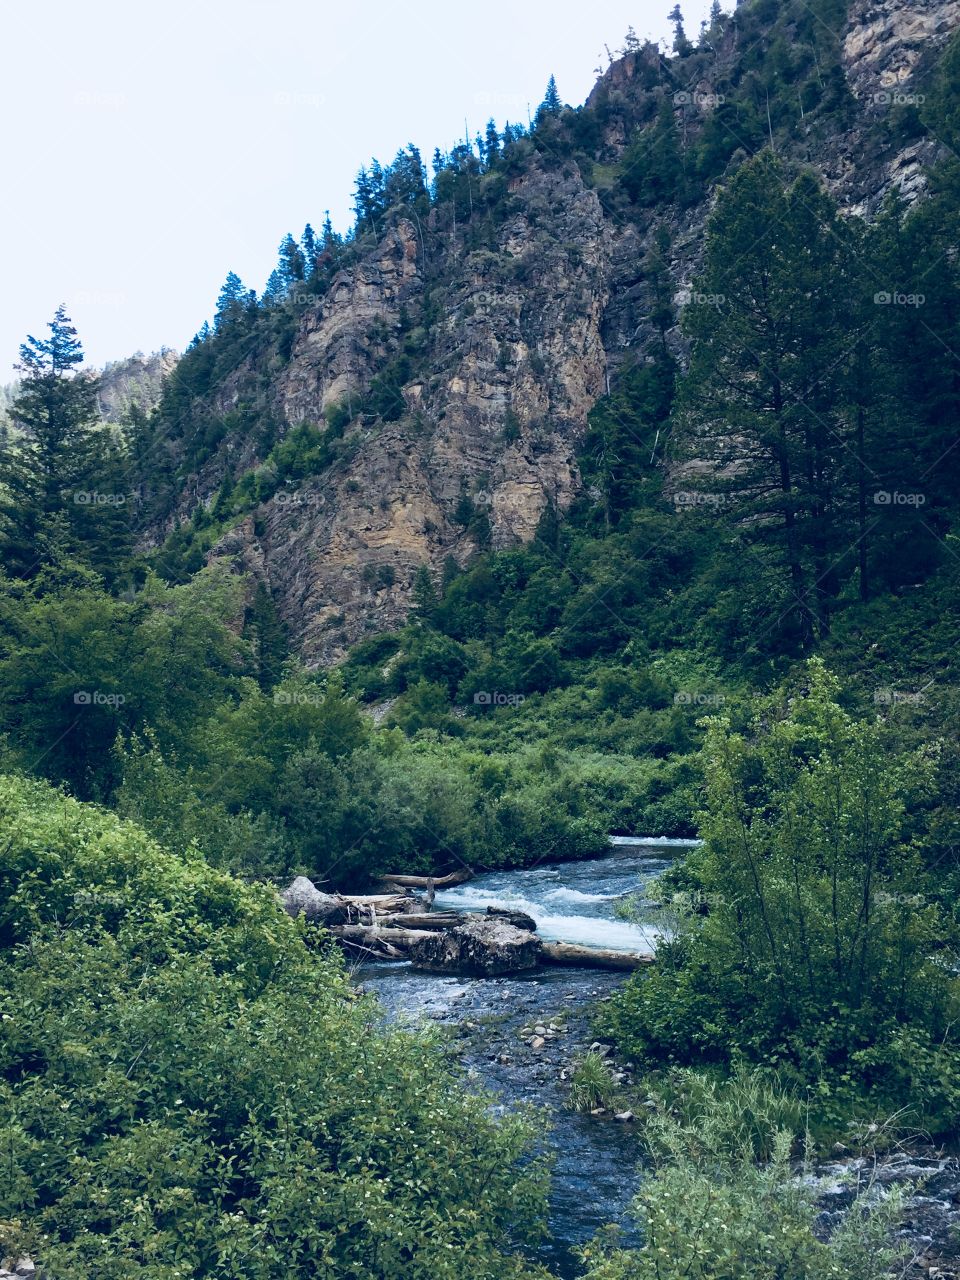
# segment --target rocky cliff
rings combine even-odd
[[[116,423],[128,420],[132,407],[148,415],[160,401],[164,379],[176,368],[180,354],[169,347],[145,356],[141,351],[125,359],[108,363],[100,373],[98,400],[101,415],[104,421]]]
[[[773,59],[778,41],[789,41],[792,30],[760,25],[744,4],[687,59],[664,59],[654,47],[633,48],[610,66],[583,109],[565,113],[516,147],[513,163],[477,177],[471,218],[434,207],[425,218],[397,212],[355,243],[353,261],[327,280],[322,291],[298,298],[297,321],[287,348],[249,356],[218,381],[208,399],[210,411],[226,419],[251,403],[278,423],[280,434],[346,407],[348,426],[335,462],[300,483],[284,487],[225,532],[214,551],[268,585],[296,646],[311,663],[337,661],[349,643],[404,620],[420,566],[438,575],[448,556],[463,565],[482,544],[498,548],[531,538],[547,510],[563,513],[580,489],[577,450],[591,409],[623,364],[639,359],[655,333],[656,290],[665,278],[678,305],[694,270],[712,197],[712,182],[694,200],[626,201],[621,190],[626,168],[653,164],[657,113],[666,95],[685,147],[707,135],[727,93],[755,94],[748,80],[761,56]],[[767,88],[767,118],[750,134],[746,115],[716,117],[713,134],[727,130],[725,168],[770,140],[798,164],[814,165],[846,210],[873,212],[892,186],[910,200],[919,198],[937,142],[901,120],[914,107],[939,51],[960,22],[960,0],[853,0],[836,30],[829,33],[834,64],[815,56],[809,82],[798,89],[794,117],[774,133]],[[253,430],[232,429],[182,486],[178,515],[213,500],[228,465],[234,475],[261,464],[265,451]],[[389,413],[369,412],[370,393],[387,370],[398,380],[399,408]],[[681,352],[678,328],[665,338]]]

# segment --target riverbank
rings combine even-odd
[[[624,982],[624,975],[584,969],[541,969],[488,980],[421,971],[407,963],[379,962],[355,966],[355,981],[381,1002],[388,1022],[427,1019],[449,1031],[452,1050],[472,1083],[497,1095],[497,1109],[528,1105],[541,1110],[543,1145],[555,1158],[549,1217],[550,1238],[536,1254],[559,1280],[573,1280],[582,1272],[575,1252],[607,1224],[618,1225],[626,1242],[638,1240],[628,1209],[641,1180],[643,1151],[637,1122],[616,1122],[613,1109],[597,1116],[574,1111],[570,1107],[571,1075],[594,1041],[591,1012]],[[436,909],[483,912],[492,907],[527,912],[544,938],[602,947],[616,944],[653,949],[655,931],[617,918],[617,905],[631,895],[643,908],[649,888],[680,850],[672,841],[619,840],[603,859],[547,864],[523,871],[490,872],[436,893]],[[950,1280],[959,1273],[956,1234],[960,1219],[960,1160],[918,1143],[911,1150],[879,1156],[879,1184],[885,1186],[922,1183],[910,1196],[902,1229],[917,1257],[910,1276]],[[848,1179],[868,1170],[862,1160],[840,1150],[815,1168],[822,1193],[821,1225],[828,1233],[853,1199]],[[632,1079],[616,1080],[625,1068],[613,1064],[614,1083],[629,1091]],[[635,1092],[630,1105],[642,1114],[644,1098]]]
[[[593,1040],[589,1009],[623,982],[622,975],[584,970],[545,970],[493,979],[472,979],[422,972],[405,963],[381,962],[356,966],[353,974],[363,990],[379,998],[389,1022],[427,1019],[450,1031],[452,1048],[473,1085],[496,1092],[500,1107],[529,1105],[541,1109],[543,1143],[555,1156],[549,1218],[550,1238],[537,1255],[561,1280],[570,1280],[580,1273],[573,1249],[588,1242],[601,1227],[615,1221],[632,1240],[634,1228],[627,1213],[639,1182],[640,1142],[634,1125],[569,1111],[570,1073]],[[520,1033],[538,1026],[563,1029],[531,1040]]]

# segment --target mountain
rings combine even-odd
[[[169,481],[158,493],[156,474],[143,477],[154,496],[142,537],[156,547],[177,522],[214,503],[225,477],[275,478],[273,449],[296,428],[322,428],[327,443],[304,475],[292,475],[236,519],[207,553],[229,558],[268,587],[299,651],[311,662],[334,662],[362,635],[401,624],[421,565],[438,578],[445,562],[464,566],[482,547],[503,548],[530,540],[546,513],[565,513],[584,487],[578,457],[591,409],[662,332],[666,350],[682,360],[685,346],[676,321],[702,252],[705,224],[717,189],[746,157],[771,144],[789,166],[811,166],[847,213],[874,215],[891,189],[914,202],[941,147],[921,126],[917,109],[927,77],[960,17],[958,0],[790,3],[755,1],[716,21],[697,44],[667,57],[656,46],[635,44],[611,64],[582,108],[542,109],[532,134],[495,141],[495,151],[463,144],[443,159],[429,195],[418,175],[411,194],[400,183],[403,155],[387,171],[379,208],[362,211],[350,240],[330,242],[280,299],[266,299],[238,322],[243,333],[216,332],[184,360],[153,428]]]
[[[133,407],[147,414],[155,409],[161,399],[163,379],[176,368],[180,354],[169,348],[163,348],[146,356],[141,352],[120,360],[108,362],[99,373],[98,401],[101,415],[104,421],[115,423],[126,421]]]

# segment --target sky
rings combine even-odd
[[[212,311],[224,276],[232,269],[259,292],[275,262],[277,245],[288,230],[298,237],[307,221],[319,227],[328,208],[338,231],[349,229],[354,176],[371,155],[386,163],[409,141],[419,146],[425,158],[482,129],[489,117],[525,122],[542,99],[549,74],[555,74],[563,101],[579,106],[631,24],[640,38],[667,39],[672,0],[484,0],[483,5],[435,0],[369,0],[335,6],[321,0],[169,0],[161,6],[125,0],[36,0],[32,6],[6,4],[0,17],[0,45],[6,53],[0,85],[0,148],[6,174],[6,198],[0,204],[0,384],[13,379],[19,345],[28,333],[41,335],[58,304],[65,303],[93,365],[166,346],[182,349]],[[688,35],[696,36],[709,0],[682,0]]]

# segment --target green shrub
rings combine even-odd
[[[571,1076],[570,1107],[577,1111],[588,1111],[607,1106],[612,1096],[614,1086],[612,1077],[604,1057],[595,1051],[589,1051],[576,1063]]]
[[[836,683],[817,662],[809,664],[806,688],[781,719],[766,709],[748,740],[719,719],[711,722],[703,754],[708,806],[700,821],[705,847],[689,857],[683,874],[707,908],[687,916],[676,933],[659,945],[654,969],[632,978],[604,1012],[605,1027],[630,1053],[650,1061],[727,1062],[741,1053],[755,1061],[789,1065],[808,1081],[821,1080],[833,1099],[837,1089],[872,1094],[878,1106],[916,1105],[923,1123],[951,1126],[960,1053],[953,1027],[960,1007],[960,987],[951,967],[952,930],[934,904],[924,897],[922,865],[903,835],[907,805],[928,786],[932,764],[929,756],[892,751],[882,725],[857,722],[835,703]],[[916,1090],[909,1045],[925,1045],[924,1062],[938,1044],[940,1085]]]
[[[861,1194],[827,1242],[817,1237],[817,1188],[806,1160],[796,1167],[797,1146],[803,1154],[802,1135],[797,1136],[795,1102],[758,1076],[742,1075],[731,1089],[687,1072],[673,1080],[673,1106],[660,1098],[644,1124],[644,1138],[653,1167],[633,1205],[644,1243],[635,1250],[605,1248],[601,1240],[583,1250],[587,1280],[836,1280],[882,1280],[907,1251],[891,1238],[902,1207],[902,1194],[873,1187]]]
[[[0,890],[0,1004],[0,1142],[5,1166],[0,1188],[0,1255],[28,1251],[60,1280],[85,1280],[93,1274],[113,1280],[288,1280],[296,1276],[377,1276],[389,1280],[488,1280],[541,1274],[512,1253],[513,1243],[535,1238],[543,1207],[543,1170],[525,1154],[531,1131],[520,1119],[492,1120],[486,1099],[461,1092],[437,1042],[419,1035],[380,1032],[376,1008],[352,993],[339,960],[284,914],[271,890],[243,885],[194,857],[168,855],[133,825],[19,778],[0,777],[0,812],[7,844]]]

